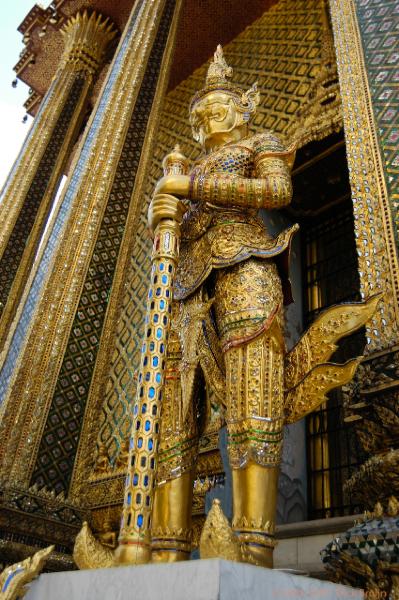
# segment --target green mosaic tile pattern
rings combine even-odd
[[[382,151],[387,185],[392,208],[393,218],[396,225],[396,241],[399,242],[399,97],[399,7],[397,0],[355,0],[362,41],[375,119]]]

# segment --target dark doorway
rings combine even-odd
[[[301,227],[301,243],[303,319],[305,329],[321,311],[334,304],[360,300],[360,287],[354,229],[354,219],[343,133],[330,135],[322,141],[309,144],[298,152],[293,171],[294,199],[286,214],[292,220],[298,221]],[[343,487],[345,482],[363,461],[364,457],[351,424],[344,422],[342,390],[337,390],[329,394],[329,399],[320,409],[306,418],[308,481],[308,519],[315,519],[339,516],[361,512],[361,507],[354,505]],[[343,362],[362,353],[365,345],[365,334],[363,330],[343,340],[332,358],[333,362]]]

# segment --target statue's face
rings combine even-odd
[[[233,130],[237,125],[237,110],[234,102],[231,96],[222,92],[211,92],[195,104],[192,110],[191,117],[191,121],[195,135],[203,146],[210,138],[214,139]]]

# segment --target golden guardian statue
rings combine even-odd
[[[200,428],[198,414],[205,411],[199,404],[198,392],[202,376],[223,408],[228,432],[228,452],[233,475],[233,528],[241,542],[250,547],[259,564],[271,566],[278,474],[281,457],[284,415],[283,397],[284,383],[284,348],[282,315],[284,292],[277,264],[284,263],[296,225],[273,240],[257,213],[260,208],[272,209],[281,208],[290,203],[292,194],[290,171],[294,156],[271,131],[249,136],[248,125],[260,99],[255,85],[246,92],[230,82],[232,71],[225,61],[219,46],[208,72],[205,87],[191,100],[190,117],[194,137],[204,149],[204,155],[196,162],[189,176],[171,175],[159,180],[149,214],[150,226],[153,230],[162,214],[162,194],[170,194],[190,201],[181,226],[181,247],[174,291],[174,321],[169,341],[160,449],[152,529],[153,560],[168,561],[186,559],[189,551],[191,499]]]
[[[256,84],[246,91],[231,83],[232,69],[227,65],[220,45],[209,68],[204,88],[195,94],[190,104],[190,117],[194,138],[202,145],[203,153],[190,170],[178,148],[164,160],[164,177],[158,182],[149,210],[149,226],[154,235],[151,279],[137,395],[130,446],[121,530],[115,560],[119,564],[147,562],[170,562],[188,559],[191,551],[191,507],[199,439],[210,413],[209,397],[220,406],[228,430],[228,453],[233,479],[233,517],[231,528],[217,503],[210,512],[201,540],[201,555],[232,558],[272,568],[278,479],[282,452],[284,424],[299,420],[323,402],[328,391],[351,380],[360,359],[354,359],[342,365],[326,362],[336,348],[335,342],[364,324],[373,314],[380,297],[373,297],[366,303],[338,305],[322,313],[288,354],[284,342],[283,306],[292,300],[287,273],[290,241],[298,226],[293,226],[273,239],[258,214],[259,209],[279,209],[291,203],[292,191],[290,172],[296,152],[271,131],[250,134],[248,126],[260,100]]]
[[[260,100],[255,83],[247,92],[230,82],[232,68],[227,65],[220,45],[208,70],[205,87],[194,95],[190,107],[190,119],[194,137],[205,151],[188,175],[167,175],[158,182],[149,212],[149,225],[153,231],[162,217],[163,193],[189,200],[181,227],[181,245],[174,290],[173,322],[169,341],[163,401],[161,435],[152,528],[152,561],[175,561],[189,558],[191,501],[199,434],[210,408],[201,406],[200,389],[203,378],[224,410],[228,434],[228,452],[233,482],[233,531],[240,545],[243,559],[264,566],[272,566],[278,477],[281,459],[284,423],[297,420],[322,402],[326,391],[352,377],[357,361],[342,367],[324,365],[309,377],[310,371],[332,353],[336,339],[358,327],[370,314],[378,299],[368,307],[348,305],[331,309],[288,356],[284,344],[283,304],[291,301],[287,270],[290,241],[298,226],[294,226],[272,239],[258,215],[259,209],[280,209],[289,204],[292,196],[291,171],[295,150],[286,147],[275,133],[266,131],[252,135],[247,128]]]

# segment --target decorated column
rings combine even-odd
[[[399,138],[397,129],[399,101],[397,90],[397,19],[398,5],[394,0],[330,0],[342,100],[345,135],[353,205],[361,290],[364,296],[378,289],[384,291],[383,300],[367,331],[366,355],[351,386],[345,390],[346,421],[353,425],[366,459],[353,473],[345,485],[345,492],[357,503],[366,509],[364,519],[330,542],[321,553],[332,579],[365,590],[365,597],[398,597],[398,580],[396,567],[399,482],[399,449],[398,426],[399,400],[399,202]]]
[[[118,548],[117,559],[120,564],[138,564],[151,562],[151,539],[150,535],[161,418],[162,394],[165,378],[165,368],[172,307],[174,276],[179,256],[180,226],[185,209],[184,204],[178,199],[165,193],[156,197],[162,201],[162,210],[158,212],[157,219],[159,223],[155,230],[151,261],[151,279],[148,293],[144,332],[141,351],[141,358],[136,400],[133,410],[133,423],[130,438],[130,448],[125,485],[125,494]],[[176,146],[174,152],[166,157],[164,163],[164,174],[188,174],[188,162]]]
[[[58,68],[13,168],[3,188],[0,198],[0,219],[2,224],[0,235],[0,345],[2,345],[15,312],[28,276],[53,204],[55,194],[87,108],[87,101],[97,74],[105,59],[107,48],[116,34],[116,30],[110,21],[95,13],[84,11],[69,19],[61,31],[64,41],[64,49]]]
[[[143,201],[143,186],[148,174],[156,127],[160,117],[160,108],[167,84],[181,2],[173,0],[142,0],[135,3],[85,133],[60,200],[60,207],[52,229],[47,234],[20,306],[16,327],[1,357],[0,378],[1,447],[0,480],[3,488],[13,494],[36,494],[46,489],[58,495],[57,506],[63,506],[70,492],[87,402],[100,346],[110,333],[106,318],[124,287],[124,276],[132,256],[129,249],[135,236]],[[23,523],[14,519],[8,529],[22,533]],[[69,541],[71,528],[58,524],[59,530]],[[76,491],[84,483],[75,477]],[[41,540],[40,522],[35,537]],[[95,454],[95,441],[87,455]],[[31,537],[36,525],[30,524]]]

